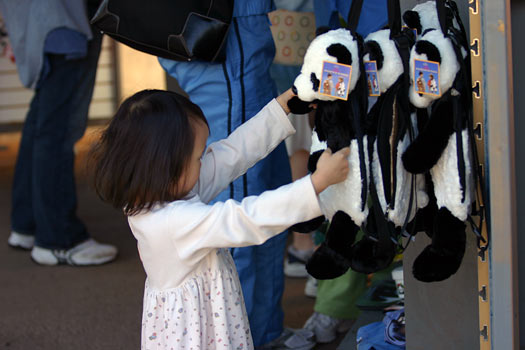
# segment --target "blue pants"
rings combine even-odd
[[[68,60],[62,55],[48,55],[51,71],[40,82],[31,102],[30,108],[25,121],[15,171],[12,193],[12,229],[22,234],[35,235],[35,245],[49,249],[67,249],[88,238],[86,228],[76,215],[77,200],[74,177],[74,145],[83,135],[86,127],[89,107],[93,91],[97,64],[101,43],[101,36],[94,32],[94,38],[88,42],[88,52],[85,58]]]
[[[159,60],[161,64],[189,95],[191,100],[201,107],[210,125],[209,143],[225,138],[237,127],[253,116],[276,95],[275,85],[269,74],[269,69],[275,54],[275,49],[269,26],[268,16],[265,14],[236,17],[231,25],[226,44],[226,62],[222,64],[218,63],[192,62],[176,62],[163,59]],[[281,299],[284,288],[283,259],[287,233],[283,233],[258,246],[234,249],[232,253],[239,273],[255,347],[264,344],[278,337],[283,329],[283,312],[281,306]],[[266,158],[260,161],[245,174],[231,184],[229,188],[218,196],[215,200],[224,200],[231,198],[239,200],[248,195],[256,195],[266,190],[275,188],[291,181],[289,163],[284,143],[282,143]]]

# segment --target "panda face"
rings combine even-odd
[[[404,70],[402,60],[395,45],[394,41],[390,40],[390,29],[385,29],[369,34],[365,39],[365,50],[364,61],[376,61],[378,82],[379,84],[380,92],[383,93],[395,83]]]
[[[440,30],[427,30],[416,42],[411,51],[410,58],[410,74],[411,86],[409,92],[410,101],[415,106],[419,108],[423,108],[427,107],[435,100],[440,98],[440,96],[434,95],[421,94],[417,93],[414,86],[416,81],[414,68],[416,59],[432,61],[440,63],[439,80],[439,91],[444,92],[448,91],[452,86],[456,75],[460,68],[456,56],[451,40],[446,38]]]
[[[322,76],[323,62],[327,61],[345,64],[352,65],[352,72],[349,87],[349,92],[354,89],[360,74],[358,45],[356,40],[351,32],[345,29],[338,29],[329,31],[316,37],[311,43],[304,57],[304,61],[300,74],[295,80],[294,87],[300,100],[307,102],[313,101],[317,99],[322,100],[335,100],[335,97],[319,94],[320,81]]]

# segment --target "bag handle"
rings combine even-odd
[[[390,37],[391,39],[401,33],[401,14],[399,0],[387,0],[388,20],[389,27],[391,32]]]
[[[357,28],[360,16],[363,3],[364,0],[352,0],[352,3],[348,14],[347,23],[347,28],[349,29],[354,33],[356,33]]]

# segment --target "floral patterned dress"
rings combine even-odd
[[[292,225],[321,215],[318,200],[309,176],[272,191],[267,191],[258,196],[247,197],[240,202],[232,200],[211,204],[207,203],[239,176],[274,149],[284,139],[295,131],[278,102],[272,100],[260,113],[236,130],[226,139],[210,145],[202,160],[201,172],[198,183],[186,199],[155,206],[152,210],[128,217],[128,221],[138,244],[139,253],[147,275],[144,295],[142,325],[142,349],[186,349],[190,350],[203,349],[253,349],[250,329],[238,275],[232,258],[227,248],[260,244]]]

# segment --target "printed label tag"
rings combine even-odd
[[[439,86],[439,68],[440,64],[437,62],[415,59],[414,62],[414,80],[415,78],[414,88],[415,92],[421,94],[425,94],[437,96],[441,96],[441,92]]]
[[[378,79],[377,66],[376,61],[365,61],[364,63],[366,75],[367,79],[368,91],[369,96],[380,96],[380,91]]]
[[[328,61],[324,61],[320,89],[320,94],[334,97],[339,99],[346,100],[348,99],[348,87],[350,82],[352,70],[352,66]]]

